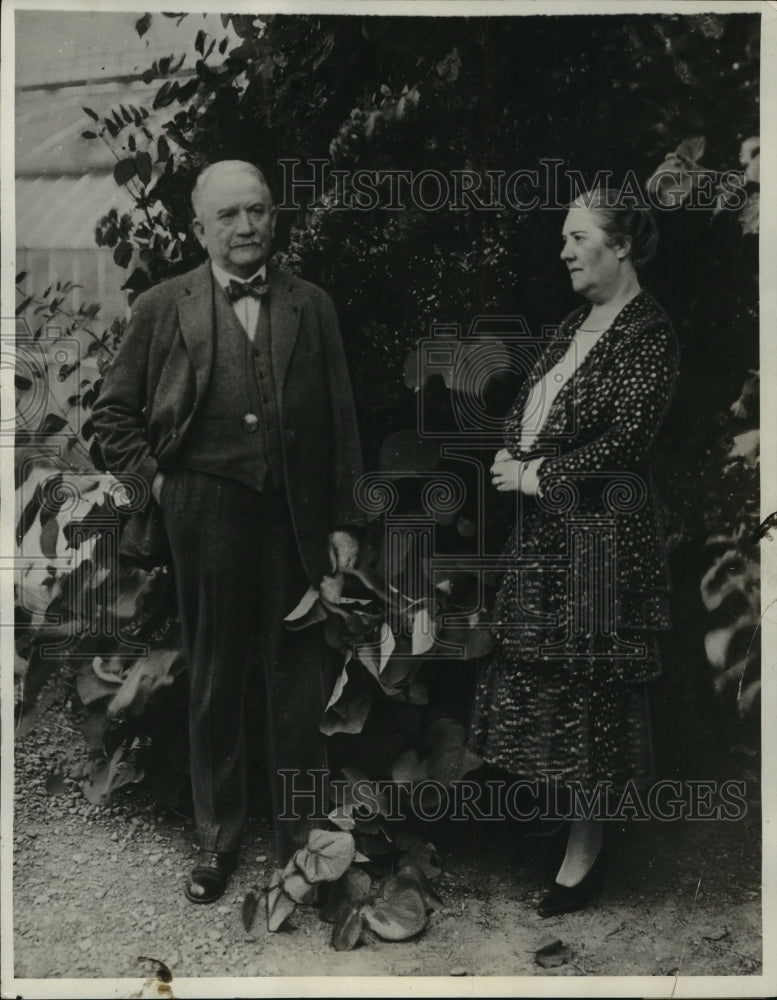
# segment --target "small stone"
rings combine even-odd
[[[719,941],[730,935],[730,928],[723,926],[712,926],[702,931],[701,937],[707,940],[714,941]]]
[[[110,838],[112,842],[117,842],[119,839],[119,835],[117,831],[115,831],[111,834],[111,838]]]
[[[449,974],[452,976],[467,976],[467,969],[463,966],[456,966],[451,969]]]
[[[93,941],[91,937],[81,939],[78,944],[79,949],[83,952],[87,952],[89,950],[93,947]]]
[[[223,932],[215,928],[211,928],[207,933],[208,938],[212,941],[216,942],[221,940],[223,936]]]
[[[99,900],[100,899],[104,898],[107,893],[107,888],[100,888],[95,893],[95,899]]]
[[[553,935],[547,935],[541,939],[536,950],[536,954],[549,954],[561,948],[563,943],[560,938]]]
[[[257,855],[256,861],[259,863],[266,863],[267,861],[267,856],[263,854],[258,856]]]
[[[82,854],[75,854],[72,858],[73,862],[77,864],[81,864],[84,862],[85,858]]]

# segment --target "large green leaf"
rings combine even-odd
[[[267,921],[268,931],[273,933],[278,931],[287,919],[296,910],[296,903],[283,891],[283,873],[279,870],[275,870],[271,878],[267,894]]]
[[[403,685],[407,685],[423,665],[418,661],[409,656],[404,656],[393,654],[389,660],[380,677],[380,683],[385,693],[393,694],[398,693]]]
[[[412,637],[412,656],[422,655],[427,652],[434,646],[435,640],[433,626],[433,620],[427,607],[423,607],[413,616]]]
[[[335,530],[329,534],[329,545],[330,565],[333,573],[337,575],[354,572],[358,567],[361,547],[359,538],[352,531],[342,530]]]
[[[344,906],[348,906],[365,901],[369,895],[371,887],[371,880],[367,872],[359,868],[351,867],[346,871],[342,877],[332,884],[325,904],[321,909],[320,913],[321,919],[327,922],[333,923]]]
[[[297,866],[293,857],[283,871],[283,891],[297,904],[308,904],[314,901],[318,886],[310,883],[304,876]]]
[[[371,780],[364,772],[354,767],[344,767],[341,772],[343,777],[341,781],[333,782],[333,788],[339,805],[345,809],[352,809],[355,817],[363,819],[374,819],[380,815],[385,816],[389,813],[390,805],[389,799],[381,789],[382,782]]]
[[[353,861],[356,851],[354,840],[351,834],[345,831],[330,831],[315,829],[310,832],[307,845],[295,853],[294,862],[307,881],[312,884],[323,881],[333,881],[341,877]]]
[[[76,687],[79,697],[84,705],[88,705],[103,698],[115,696],[117,689],[116,685],[121,683],[121,678],[117,676],[115,681],[110,681],[96,674],[92,663],[85,663],[80,668],[76,680]]]
[[[363,912],[363,905],[358,903],[343,906],[334,921],[331,943],[333,948],[338,951],[344,951],[351,950],[359,944],[363,935],[365,924],[365,920]]]
[[[350,691],[338,698],[337,702],[328,707],[319,725],[320,731],[325,735],[330,736],[339,733],[349,734],[353,735],[361,732],[369,715],[373,700],[373,696],[368,689],[358,691]]]
[[[295,631],[303,629],[317,622],[325,620],[327,615],[319,599],[319,591],[315,588],[309,587],[297,606],[285,617],[284,621],[288,629]]]
[[[348,664],[352,658],[352,652],[348,649],[345,659],[345,663],[341,672],[335,683],[332,693],[326,706],[326,710],[332,708],[341,698],[349,679],[348,670]]]
[[[114,752],[110,760],[98,763],[89,769],[88,778],[83,787],[84,795],[91,804],[103,805],[107,804],[114,790],[124,785],[141,781],[144,776],[143,771],[138,769],[132,760],[128,759],[129,749],[122,744]]]
[[[400,860],[397,873],[398,877],[407,879],[416,885],[424,897],[427,909],[434,909],[442,904],[442,900],[430,881],[430,877],[418,862],[409,860],[404,861]],[[429,856],[435,852],[431,845],[422,845],[429,850]],[[413,857],[412,852],[404,857]],[[438,869],[434,874],[440,874]]]
[[[243,902],[241,912],[241,916],[244,928],[246,932],[250,932],[254,924],[256,913],[258,909],[259,897],[256,891],[250,890],[245,896]]]
[[[358,657],[376,679],[380,681],[381,674],[388,662],[396,646],[396,640],[388,623],[383,623],[378,642],[372,644],[359,646]]]
[[[398,874],[406,874],[406,869],[418,869],[424,875],[427,880],[434,878],[441,874],[442,869],[439,856],[433,844],[421,842],[419,837],[419,841],[410,850],[400,856],[398,864]]]
[[[176,675],[183,667],[182,653],[176,649],[155,649],[135,663],[130,669],[126,678],[108,706],[108,714],[113,717],[124,711],[134,715],[139,715],[145,710],[149,697],[160,689],[172,684]]]
[[[366,904],[363,909],[364,919],[372,931],[385,940],[396,941],[405,940],[421,932],[426,926],[428,922],[427,906],[423,895],[418,886],[408,879],[396,878],[387,881],[382,896]]]
[[[759,567],[753,562],[745,558],[737,548],[732,547],[717,558],[702,579],[700,587],[702,599],[707,610],[711,611],[716,609],[733,594],[741,596],[747,604],[752,605],[755,613],[759,612],[760,580]]]
[[[404,751],[392,764],[392,777],[395,782],[402,784],[414,785],[418,782],[428,780],[430,776],[427,762],[421,758],[419,751],[413,746]]]

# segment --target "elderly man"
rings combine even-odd
[[[321,289],[267,264],[278,213],[263,174],[245,161],[221,161],[201,171],[193,191],[194,231],[210,260],[188,273],[155,286],[137,299],[126,335],[105,379],[93,416],[108,468],[127,481],[133,480],[149,498],[147,508],[129,522],[123,536],[123,551],[152,560],[165,531],[172,558],[190,686],[190,764],[195,817],[201,852],[185,886],[191,902],[208,903],[220,897],[234,868],[247,809],[244,697],[255,642],[262,657],[267,696],[267,748],[279,864],[306,838],[312,801],[284,802],[279,771],[296,772],[295,788],[310,788],[326,767],[326,754],[318,726],[325,703],[325,648],[316,629],[288,634],[282,621],[309,586],[329,571],[328,534],[338,523],[353,520],[353,485],[360,469],[358,434],[349,379],[333,302]]]

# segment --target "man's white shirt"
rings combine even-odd
[[[245,295],[231,304],[249,339],[253,342],[255,335],[261,307],[261,299],[251,295]],[[256,278],[266,279],[266,265],[262,265],[253,275],[246,279],[241,279],[227,272],[211,260],[212,271],[215,279],[225,290],[232,280],[245,283],[253,282]]]

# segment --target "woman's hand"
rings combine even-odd
[[[528,462],[524,462],[511,458],[506,450],[502,449],[495,457],[495,461],[491,468],[492,483],[499,492],[519,491],[527,495],[536,495],[539,488],[538,472],[543,459],[536,459]]]
[[[491,468],[492,485],[500,492],[520,490],[521,476],[523,463],[518,460],[510,458],[506,460],[495,461]]]

